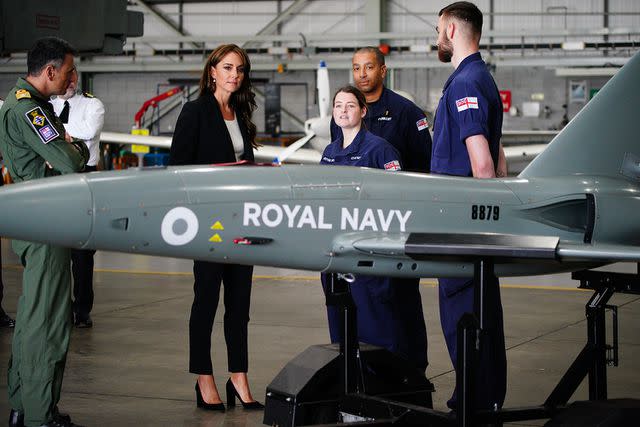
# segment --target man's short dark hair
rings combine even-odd
[[[440,10],[438,16],[453,17],[466,22],[470,25],[473,32],[479,40],[482,32],[483,18],[482,13],[475,4],[465,1],[459,1],[449,5]]]
[[[375,54],[378,65],[385,65],[385,59],[384,55],[380,50],[378,47],[370,46],[367,46],[359,48],[355,51],[354,55],[360,53],[371,53]]]
[[[29,76],[39,76],[46,65],[52,63],[55,68],[59,68],[62,64],[67,54],[75,55],[78,53],[73,46],[63,39],[56,37],[45,37],[37,40],[29,51],[27,57],[27,72]]]

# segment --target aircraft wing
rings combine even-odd
[[[547,144],[522,144],[520,145],[503,145],[506,159],[507,161],[507,167],[510,175],[514,175],[519,173],[538,155],[547,147]]]
[[[100,136],[100,141],[103,143],[110,143],[143,145],[153,147],[164,148],[169,149],[171,146],[172,137],[166,136],[155,136],[133,135],[124,133],[110,132],[102,132]]]
[[[503,130],[501,140],[504,146],[532,143],[534,142],[541,143],[548,143],[561,131],[555,130]]]
[[[281,163],[285,160],[289,158],[292,154],[296,152],[310,140],[316,135],[312,132],[299,139],[293,143],[288,146],[283,150],[276,156],[271,159],[274,163]],[[319,162],[319,157],[317,163]]]
[[[311,149],[307,149],[301,148],[286,157],[286,162],[294,164],[319,164],[321,159],[321,155],[318,151]],[[254,150],[255,162],[268,162],[270,163],[276,161],[281,158],[282,152],[286,149],[282,147],[264,145]]]
[[[547,144],[533,144],[531,145],[524,145],[504,146],[505,156],[507,160],[507,164],[509,164],[509,161],[531,161],[546,148]]]
[[[124,133],[110,132],[101,132],[100,142],[104,143],[131,144],[170,149],[172,138],[168,136],[151,136],[133,135]],[[319,164],[321,156],[320,153],[312,149],[294,149],[286,158],[288,163],[307,164]],[[283,159],[283,153],[286,149],[282,147],[270,146],[265,145],[254,150],[254,155],[257,162],[274,162],[274,159]],[[294,144],[300,143],[299,146],[304,145],[312,136],[307,135],[303,138],[295,142]]]
[[[316,135],[312,133],[302,138],[285,148],[273,146],[263,146],[253,152],[257,162],[284,162],[298,164],[319,164],[322,155],[316,150],[300,148],[309,142]],[[113,132],[102,132],[100,139],[102,143],[134,144],[169,149],[171,145],[172,138],[168,136],[147,136]],[[531,145],[517,145],[504,147],[505,155],[510,169],[518,163],[528,163],[545,149],[546,144],[533,144]]]

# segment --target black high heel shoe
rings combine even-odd
[[[213,404],[205,402],[201,393],[199,385],[196,380],[195,388],[197,401],[197,407],[207,410],[225,412],[225,406],[223,402],[217,403],[213,403]]]
[[[264,409],[264,405],[257,401],[249,402],[244,402],[237,391],[230,378],[229,378],[226,384],[227,405],[230,407],[235,407],[236,396],[242,405],[244,409],[251,410],[260,410]]]

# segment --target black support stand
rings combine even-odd
[[[474,313],[465,313],[457,324],[458,358],[456,365],[456,385],[458,392],[458,398],[456,411],[457,415],[457,425],[461,427],[472,426],[476,412],[475,405],[475,398],[477,386],[477,374],[479,367],[479,355],[484,341],[484,337],[491,314],[487,303],[495,298],[497,283],[494,279],[494,264],[492,260],[483,258],[474,263],[474,283],[476,287],[474,294]]]
[[[339,307],[342,315],[342,340],[340,340],[341,370],[341,393],[345,395],[359,392],[358,384],[360,380],[358,377],[358,361],[359,343],[357,337],[357,311],[350,291],[349,284],[345,278],[336,274],[331,274],[329,277],[329,291],[327,294],[327,304]]]
[[[500,426],[505,422],[552,418],[547,425],[554,426],[554,417],[558,415],[558,425],[562,425],[560,418],[574,417],[574,413],[589,411],[624,411],[630,405],[636,411],[633,416],[640,412],[640,402],[629,398],[625,402],[607,401],[607,365],[618,365],[617,308],[606,304],[615,292],[640,294],[640,274],[625,274],[589,270],[573,273],[572,277],[580,282],[580,288],[595,290],[586,306],[587,328],[587,343],[543,404],[539,406],[477,411],[474,406],[478,386],[477,380],[479,352],[482,348],[485,330],[491,323],[491,312],[487,303],[494,300],[494,292],[499,292],[494,276],[494,258],[490,256],[477,256],[474,265],[475,301],[474,313],[466,313],[458,323],[458,360],[456,366],[458,397],[457,416],[431,409],[432,386],[423,375],[412,377],[408,370],[396,369],[399,361],[388,358],[391,354],[380,349],[369,354],[370,360],[365,360],[364,354],[370,351],[364,343],[361,347],[357,339],[357,310],[350,293],[349,285],[343,276],[331,275],[327,303],[339,306],[344,321],[343,334],[340,344],[339,379],[340,388],[335,406],[338,412],[360,421],[357,425],[473,426],[479,423]],[[285,400],[294,402],[287,406],[272,404],[276,409],[281,407],[289,411],[288,423],[277,422],[278,425],[297,425],[296,411],[304,410],[311,415],[327,410],[320,401],[313,403],[317,408],[296,400],[297,395],[293,394]],[[586,376],[589,380],[589,402],[576,402],[567,408],[567,403]],[[611,346],[606,341],[606,311],[613,312],[613,335]],[[276,417],[271,415],[268,398],[264,421],[274,425]],[[394,365],[394,375],[386,378],[378,377]],[[583,425],[596,425],[594,420],[588,419]],[[374,377],[367,377],[372,371],[376,371]]]
[[[329,279],[329,287],[326,297],[327,305],[337,306],[342,314],[342,334],[340,342],[341,372],[341,397],[340,410],[367,421],[367,425],[391,425],[407,414],[409,406],[416,412],[425,411],[439,418],[432,409],[431,394],[433,390],[432,384],[424,377],[424,373],[412,372],[415,368],[403,367],[407,371],[401,375],[401,381],[406,385],[388,391],[385,395],[374,395],[370,393],[375,387],[371,387],[370,380],[364,372],[372,366],[364,367],[358,340],[357,323],[357,309],[352,298],[350,290],[349,275],[330,274]],[[375,361],[364,361],[371,362],[375,365]],[[444,413],[440,418],[445,418]]]

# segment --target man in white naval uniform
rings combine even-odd
[[[62,121],[68,134],[74,138],[84,141],[90,153],[90,157],[85,168],[85,172],[97,171],[100,152],[99,145],[100,134],[103,129],[105,109],[102,102],[89,93],[77,91],[76,83],[72,82],[64,95],[58,96],[50,101],[56,114]],[[93,304],[93,270],[94,262],[93,257],[96,251],[90,250],[71,250],[73,280],[74,284],[73,291],[74,299],[73,303],[74,325],[80,328],[91,328],[93,324],[90,314]]]

